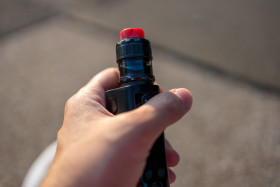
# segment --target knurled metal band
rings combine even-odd
[[[124,59],[136,57],[140,57],[147,58],[147,60],[152,60],[152,53],[150,43],[148,40],[140,38],[128,38],[130,39],[125,39],[117,43],[116,47],[117,61],[118,62]]]

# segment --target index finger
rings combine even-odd
[[[117,69],[118,68],[107,68],[99,73],[95,76],[81,89],[83,92],[83,94],[85,94],[91,99],[105,106],[105,91],[110,89],[117,88],[119,85],[119,73]]]

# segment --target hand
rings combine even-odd
[[[112,187],[116,186],[127,187],[135,187],[141,176],[145,166],[145,162],[149,154],[149,151],[157,138],[167,127],[178,120],[190,109],[192,102],[192,97],[189,91],[185,89],[174,89],[168,92],[164,92],[154,97],[148,102],[135,110],[116,115],[111,114],[105,107],[105,90],[112,89],[118,87],[118,83],[119,75],[117,69],[111,68],[103,71],[96,75],[91,81],[68,100],[66,104],[63,125],[58,133],[57,140],[57,149],[55,158],[50,170],[42,185],[44,187],[52,187],[56,186],[63,187],[74,186],[85,187],[89,186],[104,187]],[[178,154],[173,150],[169,143],[166,143],[167,162],[169,167],[177,165],[179,158]],[[174,173],[170,171],[170,180],[174,182],[175,178]]]

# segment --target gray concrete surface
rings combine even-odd
[[[279,22],[280,14],[280,1],[274,0],[250,0],[220,1],[222,0],[208,1],[178,0],[172,1],[167,0],[155,1],[144,0],[140,1],[136,0],[101,1],[97,0],[90,1],[86,0],[81,1],[73,0],[63,1],[46,1],[52,6],[58,7],[62,10],[76,16],[94,23],[98,23],[106,27],[117,31],[123,28],[132,26],[144,28],[157,45],[182,55],[199,63],[227,72],[257,84],[263,84],[280,89],[280,35],[280,26]]]
[[[52,8],[42,3],[27,1],[29,0],[20,0],[22,1],[14,0],[1,0],[0,5],[0,37],[5,35],[11,32],[16,32],[16,30],[27,26],[36,22],[39,22],[55,14],[55,9]]]
[[[28,22],[28,26],[0,37],[0,140],[1,144],[0,153],[0,186],[7,187],[20,186],[23,178],[31,164],[43,149],[56,138],[56,132],[60,128],[63,118],[63,111],[66,100],[91,78],[94,74],[107,67],[115,66],[115,44],[118,40],[118,32],[103,25],[91,22],[79,16],[75,17],[71,14],[59,14],[40,22]],[[181,163],[174,169],[177,175],[177,180],[173,187],[197,186],[215,186],[244,187],[251,186],[258,187],[269,186],[273,187],[280,186],[280,124],[280,95],[251,85],[205,68],[170,50],[154,46],[154,69],[156,78],[164,90],[176,87],[186,87],[192,91],[194,98],[193,107],[189,114],[174,126],[166,130],[166,135],[181,155]],[[152,44],[156,39],[148,28],[147,34]]]

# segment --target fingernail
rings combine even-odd
[[[188,90],[183,88],[178,88],[180,89],[175,89],[169,90],[179,97],[182,102],[184,105],[186,111],[189,111],[192,105],[192,96],[190,92]]]

